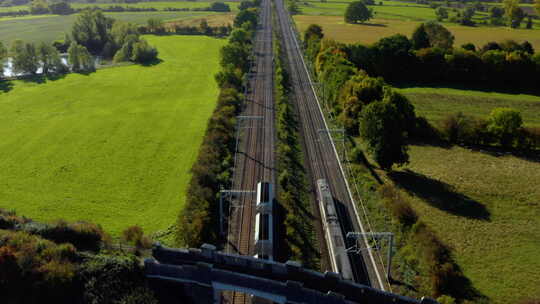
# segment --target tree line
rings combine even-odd
[[[230,187],[235,149],[235,133],[236,117],[240,112],[244,96],[240,93],[244,88],[250,60],[254,33],[257,27],[260,2],[254,1],[246,7],[244,6],[234,19],[233,29],[229,37],[229,41],[220,51],[220,62],[221,70],[216,74],[215,78],[220,90],[216,107],[207,125],[206,131],[196,159],[191,169],[192,175],[187,188],[185,205],[178,215],[177,219],[175,240],[178,246],[199,247],[204,243],[216,244],[220,241],[219,232],[219,192],[221,186]]]
[[[73,8],[68,2],[64,1],[54,2],[50,3],[45,0],[31,0],[28,10],[21,10],[4,12],[0,12],[0,16],[17,16],[46,14],[67,15],[80,13],[88,9],[96,10],[100,10],[104,12],[153,12],[160,10],[152,7],[134,7],[117,5],[103,6],[91,6],[83,8]],[[230,12],[231,10],[229,5],[223,2],[213,2],[207,7],[185,8],[180,8],[168,7],[161,9],[164,11],[201,11],[224,12]]]
[[[532,45],[526,41],[520,43],[510,40],[499,42],[490,42],[483,46],[476,46],[470,43],[465,44],[460,47],[454,47],[454,36],[443,26],[435,22],[427,22],[419,25],[413,33],[411,39],[403,35],[399,34],[383,38],[371,45],[353,44],[344,47],[348,59],[353,63],[356,68],[364,70],[371,76],[382,77],[386,80],[394,82],[413,82],[433,84],[441,83],[467,85],[480,85],[486,87],[496,87],[500,89],[514,89],[536,91],[540,90],[540,53],[535,54]]]
[[[226,37],[231,33],[232,28],[231,24],[215,26],[210,26],[206,19],[201,19],[199,26],[195,26],[185,25],[180,22],[173,22],[163,23],[160,19],[154,18],[149,18],[146,25],[138,25],[138,31],[142,34],[173,35],[171,34],[182,35],[203,35],[217,37]]]
[[[288,72],[282,59],[286,57],[281,45],[281,40],[277,30],[278,24],[274,18],[273,50],[274,54],[274,90],[276,105],[276,120],[277,138],[276,153],[278,166],[277,171],[278,178],[276,190],[277,229],[279,237],[282,243],[278,246],[280,254],[279,259],[283,261],[291,260],[300,261],[305,267],[317,269],[320,259],[316,245],[314,228],[310,219],[313,215],[308,211],[310,209],[305,169],[303,163],[303,155],[299,135],[298,120],[294,106],[291,102],[291,86]]]

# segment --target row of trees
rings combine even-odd
[[[217,105],[208,123],[205,135],[196,160],[191,169],[192,176],[188,185],[185,206],[179,214],[177,220],[176,243],[180,246],[198,247],[204,243],[217,243],[219,230],[219,195],[220,185],[229,185],[231,176],[235,144],[234,135],[234,130],[236,122],[235,117],[239,114],[241,103],[244,97],[239,93],[244,88],[244,80],[249,64],[253,34],[258,22],[258,1],[250,5],[244,5],[234,20],[234,29],[231,33],[228,44],[223,47],[220,52],[220,59],[221,71],[215,76],[220,89]]]
[[[2,12],[2,16],[17,16],[33,14],[35,15],[44,14],[48,14],[67,15],[81,12],[87,9],[95,10],[99,9],[105,12],[151,12],[158,11],[158,8],[148,7],[120,6],[120,5],[103,6],[99,7],[98,6],[73,9],[69,3],[65,1],[53,2],[49,2],[45,0],[31,0],[28,10],[20,10],[16,11]],[[230,12],[231,10],[229,5],[223,2],[212,2],[209,7],[185,8],[176,8],[170,7],[162,9],[164,11],[203,11],[226,12]]]
[[[441,121],[440,126],[431,133],[434,139],[443,139],[451,143],[463,145],[474,145],[493,146],[522,151],[533,151],[540,148],[540,128],[524,128],[521,113],[514,109],[510,108],[495,108],[487,118],[474,117],[460,113],[449,114]]]
[[[297,116],[290,98],[291,86],[285,63],[281,58],[286,58],[277,29],[274,32],[274,76],[276,109],[277,151],[278,172],[277,195],[277,218],[279,237],[284,243],[281,250],[279,259],[300,261],[306,267],[316,269],[319,262],[314,235],[314,228],[311,221],[305,219],[313,217],[310,212],[305,170],[303,163],[303,158],[299,135]],[[274,26],[278,26],[276,21]]]
[[[489,10],[479,2],[474,4],[468,5],[461,9],[445,7],[437,5],[433,5],[438,22],[447,19],[451,22],[455,22],[467,26],[473,26],[477,24],[473,19],[477,11],[488,11],[489,15],[489,23],[496,26],[507,25],[513,28],[519,28],[526,18],[526,28],[531,29],[533,26],[532,16],[525,13],[525,12],[520,6],[519,0],[503,0],[503,7],[497,6],[492,6]],[[455,15],[449,17],[449,10],[455,12]],[[487,23],[486,19],[483,23]]]
[[[458,48],[453,47],[454,37],[445,27],[434,22],[420,24],[414,32],[411,39],[401,34],[383,38],[373,45],[368,46],[361,44],[343,45],[339,48],[347,54],[347,58],[358,68],[366,71],[370,76],[380,76],[389,81],[395,81],[436,83],[473,84],[510,89],[517,89],[538,90],[540,86],[540,54],[534,54],[534,50],[531,44],[527,42],[519,44],[513,41],[505,41],[501,43],[491,42],[478,49],[470,43]]]
[[[308,57],[315,62],[315,71],[320,82],[324,82],[326,99],[333,111],[343,123],[347,133],[354,136],[360,135],[367,144],[368,148],[381,168],[389,171],[394,164],[404,164],[408,162],[407,145],[406,138],[413,131],[416,119],[414,108],[406,98],[395,91],[380,78],[369,77],[365,71],[357,69],[348,59],[343,45],[329,40],[322,40],[323,36],[322,29],[317,25],[311,25],[307,30],[304,36]]]

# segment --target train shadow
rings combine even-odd
[[[357,244],[355,240],[346,238],[346,234],[349,232],[355,232],[355,229],[352,223],[348,209],[341,201],[334,197],[333,197],[337,214],[339,219],[346,246],[346,248],[351,248]],[[348,254],[351,264],[352,269],[356,282],[364,285],[371,286],[371,282],[369,277],[369,273],[365,262],[363,256],[363,252],[349,252]]]

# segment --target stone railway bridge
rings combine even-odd
[[[252,295],[277,303],[314,303],[343,304],[366,303],[389,304],[433,304],[438,302],[428,298],[423,298],[419,300],[382,291],[346,280],[342,280],[339,274],[331,272],[322,273],[303,268],[296,262],[281,263],[259,259],[248,256],[236,255],[218,252],[214,246],[205,244],[199,249],[175,249],[162,247],[158,243],[152,251],[153,258],[145,260],[145,274],[156,294],[166,302],[175,303],[188,301],[192,303],[221,303],[223,291],[234,291]]]

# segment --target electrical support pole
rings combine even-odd
[[[393,250],[394,234],[390,232],[364,232],[366,233],[358,232],[348,232],[346,236],[347,239],[351,238],[357,241],[362,238],[369,237],[378,241],[383,238],[389,239],[389,246],[387,256],[387,277],[389,281],[391,278],[391,263],[393,255]],[[359,248],[358,245],[354,245],[354,246],[347,249],[348,252],[357,253],[357,254],[364,250],[369,248]],[[367,246],[367,241],[366,244]]]

